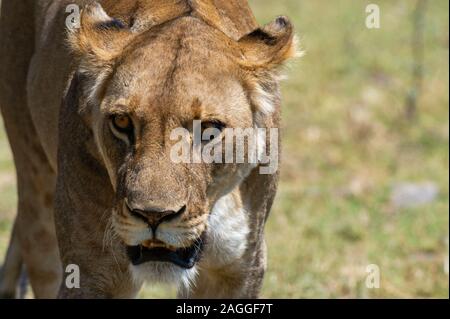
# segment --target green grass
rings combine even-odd
[[[405,98],[411,86],[411,71],[413,64],[411,49],[412,17],[415,1],[377,1],[381,8],[381,30],[370,30],[364,27],[366,1],[342,0],[338,2],[289,0],[252,0],[251,4],[260,23],[270,22],[277,14],[288,15],[294,22],[306,55],[288,67],[289,80],[283,84],[283,149],[281,186],[266,230],[269,253],[267,273],[262,293],[262,297],[285,298],[324,298],[449,297],[448,275],[444,271],[444,259],[448,258],[449,212],[449,96],[448,1],[439,0],[428,2],[425,27],[425,77],[417,117],[411,121],[405,118]],[[9,181],[0,185],[0,252],[4,251],[15,206],[13,165],[4,134],[0,131],[0,176],[10,176],[1,180]],[[396,183],[430,181],[439,186],[440,194],[434,202],[414,208],[396,209],[390,202],[391,189]],[[366,289],[366,266],[377,263],[381,272],[381,285],[379,289]],[[160,286],[144,288],[140,297],[174,297],[174,291]]]

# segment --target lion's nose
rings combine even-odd
[[[145,222],[151,227],[155,234],[157,228],[161,223],[170,221],[180,216],[184,213],[186,209],[186,204],[182,208],[177,211],[170,210],[162,211],[150,210],[134,209],[130,209],[132,215],[143,220]]]

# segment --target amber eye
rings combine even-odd
[[[133,127],[132,122],[129,116],[125,115],[115,115],[113,116],[112,117],[112,122],[114,126],[115,129],[122,133],[124,133],[128,134],[132,132]]]

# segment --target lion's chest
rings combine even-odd
[[[240,203],[236,196],[230,194],[219,199],[213,208],[208,223],[208,240],[205,252],[205,262],[208,266],[217,267],[227,265],[242,257],[247,247],[247,236],[249,232],[248,217],[247,213]]]

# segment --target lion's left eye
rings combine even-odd
[[[222,122],[217,120],[212,120],[208,121],[204,121],[201,123],[202,133],[202,142],[207,143],[218,137],[220,133],[224,130],[226,126],[227,125]],[[209,129],[213,129],[217,132],[213,132]],[[204,133],[209,132],[208,135]]]
[[[220,131],[223,131],[227,125],[222,122],[218,120],[211,120],[209,121],[205,121],[201,123],[202,129],[203,131],[207,129],[212,129],[210,128],[216,129]]]

